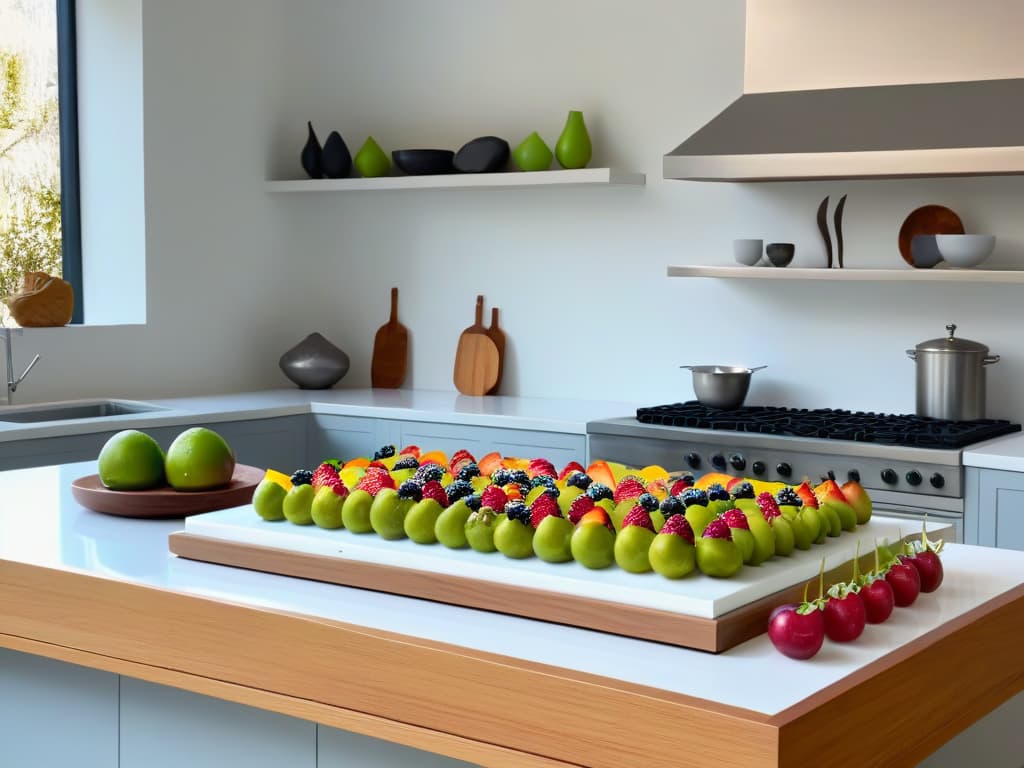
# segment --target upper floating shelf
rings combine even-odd
[[[645,184],[645,175],[609,168],[584,168],[584,169],[529,172],[509,172],[478,174],[449,174],[369,178],[317,179],[269,181],[265,184],[270,192],[339,192],[381,190],[444,189],[501,189],[573,186],[641,186]]]
[[[668,277],[695,277],[785,280],[825,280],[923,282],[1024,283],[1024,270],[953,269],[949,268],[923,269],[860,269],[792,268],[725,266],[668,266]]]

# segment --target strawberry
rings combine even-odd
[[[556,500],[547,494],[541,494],[534,501],[530,507],[531,517],[531,524],[536,529],[544,518],[548,516],[562,517]]]
[[[387,466],[379,461],[375,460],[369,463],[366,468],[367,470],[374,469],[381,469],[385,471],[389,471]]]
[[[702,534],[704,538],[715,538],[732,540],[731,530],[729,526],[723,518],[719,517],[713,520],[707,525]]]
[[[420,448],[415,445],[410,445],[401,449],[398,455],[411,455],[418,458],[420,454]]]
[[[575,472],[585,473],[585,468],[577,462],[573,461],[570,461],[559,474],[557,478],[559,480],[564,480],[569,476]]]
[[[365,474],[389,475],[390,471],[384,466],[377,463],[370,463],[365,469]]]
[[[484,488],[481,494],[481,506],[489,507],[498,510],[502,510],[507,502],[508,498],[504,491],[498,486],[491,485]]]
[[[446,491],[438,481],[435,480],[424,483],[422,490],[422,498],[432,498],[443,507],[449,506],[449,500]]]
[[[622,529],[631,526],[639,526],[644,527],[654,532],[654,527],[650,515],[641,505],[637,504],[632,509],[625,517],[622,523]]]
[[[582,515],[577,524],[579,526],[594,523],[602,524],[614,533],[614,526],[608,514],[604,509],[598,507],[590,510]]]
[[[801,485],[796,488],[796,492],[803,502],[804,506],[809,506],[816,509],[819,507],[819,503],[813,490],[807,481],[804,481]]]
[[[646,487],[641,479],[633,475],[628,475],[621,479],[614,490],[613,501],[617,504],[627,499],[636,498],[647,492]]]
[[[452,456],[449,462],[449,472],[454,476],[458,474],[458,471],[464,463],[471,462],[475,462],[475,458],[466,449],[458,449]]]
[[[572,501],[569,508],[568,516],[571,522],[578,525],[583,516],[595,508],[595,504],[594,500],[585,494],[582,494]]]
[[[766,491],[757,496],[756,501],[763,517],[769,522],[781,515],[778,505],[774,496],[770,492]]]
[[[336,477],[324,483],[325,486],[330,487],[337,496],[344,498],[349,494],[349,490],[343,481],[340,478]]]
[[[338,470],[330,464],[325,462],[321,464],[315,471],[312,478],[311,483],[314,488],[318,488],[325,485],[329,485],[331,481],[339,479]]]
[[[359,481],[355,488],[359,490],[364,490],[372,496],[376,496],[379,491],[384,488],[395,488],[395,484],[393,480],[387,472],[382,473],[378,472],[368,472]]]
[[[661,534],[673,534],[681,536],[691,544],[695,544],[694,534],[691,525],[682,514],[677,514],[672,516],[667,519],[659,532]]]
[[[669,491],[670,495],[675,496],[679,496],[688,488],[693,486],[694,482],[694,477],[690,475],[686,475],[673,482]]]
[[[738,509],[731,509],[723,512],[721,516],[730,528],[737,528],[749,530],[749,523],[743,512]]]
[[[557,473],[553,464],[548,459],[542,458],[535,458],[530,460],[526,471],[531,478],[544,475],[555,477]]]

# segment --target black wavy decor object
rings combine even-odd
[[[325,175],[329,178],[345,178],[350,175],[352,167],[352,157],[346,143],[337,131],[332,131],[324,144],[322,151],[322,168]]]
[[[842,224],[843,215],[847,196],[844,194],[840,200],[834,212],[834,222],[837,244],[837,259],[839,268],[844,268],[844,246]]]
[[[826,196],[821,202],[816,214],[817,224],[820,232],[826,249],[826,268],[832,268],[833,264],[833,247],[827,223],[827,213],[829,201],[829,196]]]
[[[323,178],[324,173],[323,169],[322,148],[312,126],[311,121],[308,121],[308,138],[306,143],[302,150],[300,157],[302,167],[311,178],[316,179]]]

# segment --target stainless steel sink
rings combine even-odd
[[[102,418],[166,410],[161,407],[142,402],[119,400],[98,400],[96,401],[81,401],[62,403],[54,403],[6,408],[0,407],[0,422],[25,424],[67,420]]]

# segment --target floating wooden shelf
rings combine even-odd
[[[668,266],[667,273],[668,277],[693,277],[747,279],[796,280],[932,282],[1020,283],[1024,283],[1024,270],[948,269],[939,268],[933,269],[860,269],[792,268],[725,266],[683,266]]]
[[[450,174],[369,178],[283,180],[266,182],[267,190],[274,192],[347,192],[381,190],[445,189],[500,189],[572,186],[641,186],[645,184],[645,174],[628,172],[610,168],[586,168],[573,170],[558,170],[534,172],[511,172],[479,174]]]

